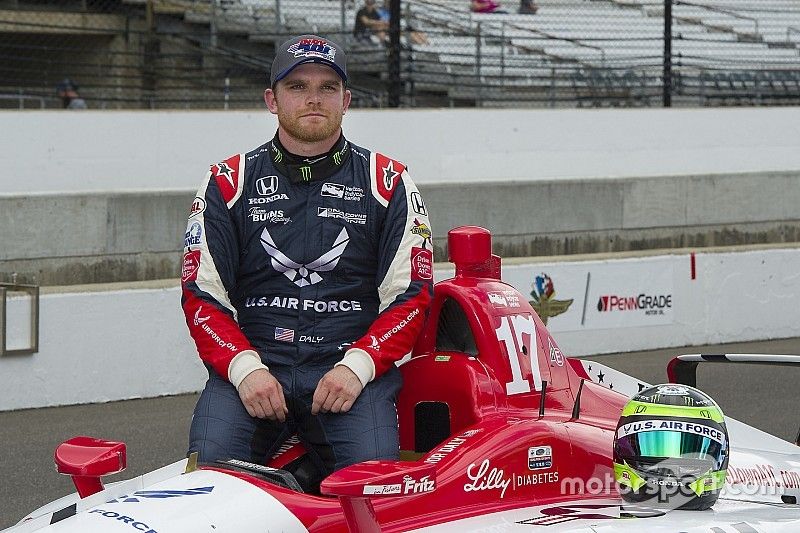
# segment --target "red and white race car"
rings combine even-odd
[[[54,454],[59,471],[72,476],[78,491],[36,510],[7,532],[88,533],[123,533],[406,532],[621,531],[737,533],[800,531],[800,447],[728,418],[727,424],[731,449],[726,485],[713,508],[705,511],[674,511],[625,503],[618,496],[611,459],[615,432],[622,408],[643,386],[639,381],[595,362],[565,357],[529,303],[515,288],[500,281],[500,261],[491,254],[491,234],[482,228],[464,227],[449,232],[449,251],[456,268],[455,277],[437,284],[428,322],[411,359],[400,367],[405,381],[398,402],[402,461],[369,461],[337,471],[322,482],[323,496],[303,494],[291,470],[302,463],[303,446],[291,442],[265,466],[236,461],[198,465],[190,457],[139,477],[103,487],[99,477],[125,468],[125,444],[80,437],[64,442]],[[684,356],[670,363],[671,377],[690,383],[702,356]],[[592,380],[598,369],[614,377],[614,391]],[[797,356],[773,356],[771,362],[798,364]],[[735,356],[718,356],[712,360],[738,360]]]

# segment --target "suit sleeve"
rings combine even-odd
[[[235,288],[239,257],[239,237],[230,210],[241,196],[242,186],[240,162],[243,158],[237,155],[212,166],[201,186],[193,203],[185,234],[182,276],[182,306],[190,333],[195,342],[200,358],[220,375],[238,387],[246,375],[259,368],[266,368],[238,325],[236,311],[228,295]]]
[[[364,336],[354,342],[340,363],[349,367],[365,384],[386,372],[393,364],[411,352],[424,324],[433,293],[433,269],[432,236],[427,211],[420,194],[403,165],[380,154],[372,154],[371,159],[373,196],[386,210],[378,245],[378,290],[380,301],[379,314]]]

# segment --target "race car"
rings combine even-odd
[[[453,229],[448,236],[449,259],[455,264],[455,276],[436,285],[429,317],[411,359],[400,366],[405,382],[398,401],[401,461],[367,461],[339,470],[321,482],[321,495],[304,493],[298,480],[305,466],[302,444],[292,439],[265,466],[232,460],[201,465],[191,456],[140,477],[104,486],[99,478],[125,468],[125,444],[79,436],[60,445],[54,453],[57,469],[72,477],[78,491],[34,511],[7,532],[87,533],[102,532],[186,533],[315,532],[467,532],[562,531],[585,532],[624,531],[738,533],[800,531],[800,448],[727,417],[727,434],[710,438],[730,443],[718,457],[728,468],[712,507],[702,511],[676,510],[667,506],[631,503],[621,498],[615,462],[622,413],[647,384],[595,362],[565,357],[530,304],[515,288],[501,281],[500,258],[491,254],[491,234],[483,228],[469,226]],[[670,364],[670,377],[692,386],[693,370],[700,361],[738,360],[734,357],[684,356]],[[614,391],[593,380],[598,368],[614,379]],[[773,363],[800,364],[798,356],[783,356]],[[658,393],[669,394],[682,387],[665,385]]]

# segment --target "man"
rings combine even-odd
[[[66,78],[56,86],[57,97],[61,99],[63,109],[87,109],[87,105],[84,99],[79,96],[78,91],[78,85],[69,78]]]
[[[365,0],[364,6],[356,12],[353,35],[358,41],[371,42],[373,34],[377,38],[379,43],[387,43],[388,39],[387,32],[389,28],[389,24],[388,15],[383,17],[377,7],[375,0]]]
[[[262,463],[289,437],[297,432],[315,466],[324,474],[362,460],[398,458],[399,449],[395,398],[402,381],[394,363],[410,352],[423,324],[432,293],[431,235],[425,204],[402,163],[350,143],[342,134],[341,124],[350,102],[344,50],[331,41],[310,34],[290,39],[278,47],[264,99],[270,112],[277,115],[279,127],[274,138],[260,147],[211,166],[191,208],[184,250],[182,303],[188,326],[201,358],[209,370],[209,379],[195,409],[190,434],[190,452],[197,451],[203,461],[229,458]]]

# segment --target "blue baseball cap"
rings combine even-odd
[[[317,63],[326,65],[332,68],[345,83],[347,81],[346,62],[346,56],[342,48],[332,41],[315,35],[308,34],[289,39],[277,47],[270,74],[270,86],[274,87],[275,83],[286,77],[293,69],[302,64],[309,63]]]

